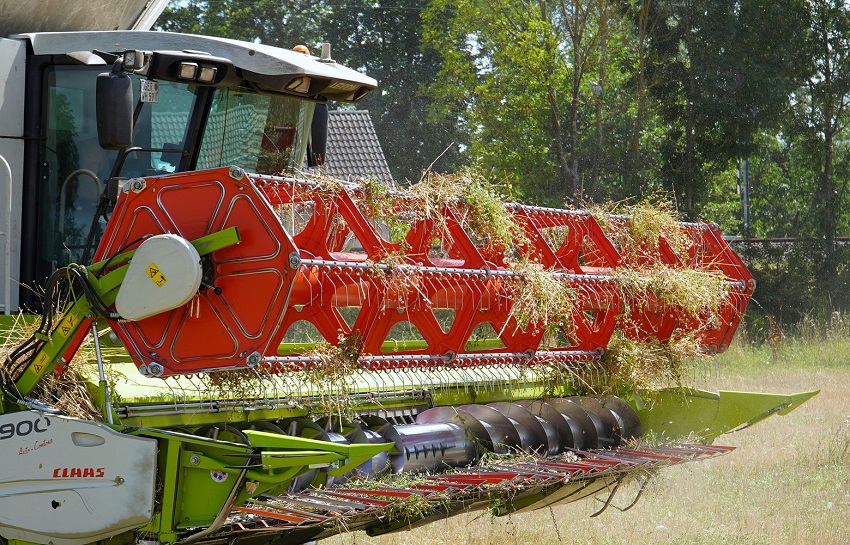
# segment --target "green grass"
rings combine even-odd
[[[834,545],[850,543],[850,418],[850,339],[833,335],[799,342],[787,340],[777,347],[757,347],[740,343],[710,363],[705,372],[692,378],[702,388],[789,393],[820,389],[820,394],[787,416],[773,417],[749,429],[722,436],[715,443],[739,447],[729,455],[704,462],[687,464],[663,470],[653,479],[639,504],[623,514],[611,508],[598,518],[589,518],[602,504],[594,500],[501,518],[479,513],[458,516],[414,530],[372,539],[361,533],[346,534],[328,541],[335,544],[529,544],[540,545],[550,543],[647,545],[682,544],[709,545],[746,544],[785,545],[805,543]],[[629,504],[634,488],[620,492],[613,505]]]

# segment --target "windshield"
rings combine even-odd
[[[197,168],[201,169],[222,166],[238,166],[250,172],[269,174],[279,174],[292,167],[303,165],[308,140],[304,136],[304,128],[310,126],[314,105],[295,98],[261,95],[253,91],[242,89],[220,89],[215,94],[201,145]]]
[[[247,89],[217,89],[181,83],[159,82],[155,100],[139,104],[142,77],[133,76],[134,101],[138,104],[133,146],[170,151],[136,151],[128,154],[119,173],[120,177],[142,177],[224,166],[238,166],[249,172],[276,174],[303,164],[306,153],[306,135],[312,118],[313,104],[295,98],[266,96]],[[75,66],[51,66],[45,73],[47,91],[44,104],[43,173],[39,209],[42,264],[51,269],[81,260],[100,196],[111,173],[118,153],[100,148],[97,136],[95,86],[97,75],[105,70],[101,67]],[[103,226],[103,219],[95,223],[93,244],[97,246]],[[210,111],[205,124],[203,112],[196,106],[210,104]]]

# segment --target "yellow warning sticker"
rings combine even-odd
[[[151,263],[148,267],[147,271],[148,275],[152,280],[158,287],[162,287],[166,282],[166,278],[159,268],[155,263]]]
[[[42,371],[48,358],[47,353],[41,352],[33,364],[33,369],[36,374],[41,374]]]

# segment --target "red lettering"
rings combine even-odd
[[[66,467],[62,468],[55,468],[53,471],[53,478],[103,478],[105,475],[105,468],[102,467],[98,468],[93,468],[89,467],[83,468],[75,467],[69,468]]]

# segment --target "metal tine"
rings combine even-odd
[[[406,361],[403,362],[404,366],[401,370],[402,374],[406,378],[405,388],[412,390],[415,389],[421,376],[417,366],[416,362]]]
[[[308,285],[309,289],[309,300],[312,301],[314,300],[313,293],[313,287],[312,282],[309,282],[309,277],[307,273],[307,268],[303,265],[299,267],[297,274],[303,276],[304,282]]]
[[[397,388],[405,389],[406,383],[405,377],[399,369],[392,369],[391,371],[394,377],[393,381]]]
[[[516,385],[520,388],[524,389],[527,384],[529,368],[523,361],[506,366],[505,373],[497,373],[494,381],[497,390],[504,385],[511,390]]]
[[[461,374],[461,368],[457,367],[459,368],[449,369],[449,375],[451,378],[450,380],[452,384],[463,386],[464,392],[469,393],[469,386],[463,378]]]
[[[439,285],[440,280],[437,274],[428,274],[423,277],[423,282],[424,288],[429,295],[427,299],[428,305],[432,308],[441,308],[439,305],[439,294],[440,290]]]
[[[294,200],[295,190],[295,181],[293,180],[291,184],[290,194],[292,198],[290,199],[291,213],[291,230],[290,232],[291,236],[294,236],[296,231],[295,226],[295,213],[296,205]]]
[[[173,381],[165,380],[163,382],[168,388],[172,394],[173,406],[174,410],[177,411],[180,401],[178,398],[177,392],[172,386],[172,382],[176,383],[177,386],[180,387],[181,391],[184,391],[184,395],[185,397],[185,392],[182,386],[175,376]]]
[[[387,369],[383,371],[383,372],[388,379],[390,386],[389,391],[397,390],[402,386],[398,382],[398,375],[395,369]]]
[[[394,371],[390,369],[389,369],[384,372],[390,377],[390,381],[392,385],[393,390],[397,389],[398,385],[396,383],[396,379]]]
[[[439,378],[440,368],[439,366],[433,367],[428,370],[429,387],[432,392],[437,392],[440,387],[441,381]]]
[[[458,297],[458,286],[456,282],[452,281],[450,284],[452,292],[453,299],[455,303],[455,305],[457,305]],[[446,304],[446,306],[449,306],[449,302],[447,298]],[[448,298],[448,289],[447,291],[447,296]]]
[[[378,385],[377,378],[374,373],[363,367],[358,367],[355,371],[356,378],[354,383],[359,386],[359,385],[364,382],[369,392],[378,392]]]
[[[360,296],[360,290],[359,281],[355,279],[350,268],[340,272],[341,281],[344,275],[345,295],[345,302],[346,306],[351,306],[352,299],[356,300],[357,304],[356,306],[362,306],[362,299]],[[353,287],[354,293],[354,297],[352,297],[351,291]]]
[[[467,378],[466,380],[471,386],[474,392],[486,392],[490,391],[490,385],[489,366],[485,364],[467,369],[465,374]]]
[[[205,393],[195,381],[194,379],[194,375],[189,374],[184,376],[186,381],[193,389],[193,393],[190,395],[197,395],[199,399],[202,399],[202,395]]]
[[[456,370],[452,368],[446,368],[445,374],[447,378],[443,388],[445,392],[449,392],[452,388],[456,386],[458,382],[456,375]]]
[[[258,367],[252,367],[254,368],[249,368],[250,370],[258,380],[256,382],[259,384],[261,395],[258,395],[258,400],[262,400],[266,406],[271,405],[271,399],[268,395],[267,388],[267,381],[263,379],[258,370]]]
[[[369,380],[373,380],[373,384],[369,387],[378,393],[382,393],[386,387],[385,383],[381,380],[383,375],[378,372],[372,372],[366,369],[362,370],[364,376],[369,377]]]
[[[448,278],[444,273],[440,273],[436,279],[436,281],[439,285],[439,290],[437,293],[442,293],[444,298],[442,307],[449,308],[455,308],[450,305],[450,301],[449,296],[450,292],[453,293],[453,285]],[[438,307],[439,305],[439,294],[437,297]]]
[[[468,392],[469,387],[472,386],[474,391],[475,386],[475,382],[474,377],[471,372],[468,368],[461,368],[461,375]]]
[[[356,282],[357,288],[358,300],[359,306],[363,307],[363,301],[365,301],[367,297],[367,292],[368,288],[367,284],[365,280],[360,273],[360,271],[357,271],[357,279],[352,281]]]
[[[434,373],[438,378],[436,385],[438,390],[442,391],[443,393],[446,391],[447,381],[447,375],[445,367],[441,366],[434,369]]]
[[[493,370],[491,375],[492,379],[491,383],[493,392],[498,392],[507,381],[507,388],[510,389],[513,384],[520,384],[520,382],[525,380],[524,376],[521,372],[521,369],[516,365],[523,365],[521,364],[506,364],[503,371]]]

